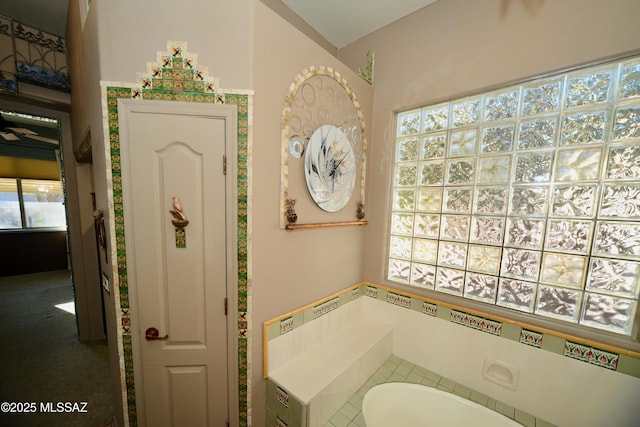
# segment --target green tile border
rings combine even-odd
[[[113,195],[118,287],[116,304],[119,300],[121,345],[124,362],[124,387],[129,426],[138,426],[129,309],[126,243],[125,236],[119,132],[118,99],[141,99],[236,105],[237,109],[237,174],[236,178],[237,192],[237,297],[238,393],[239,427],[247,427],[249,420],[249,339],[248,335],[250,310],[248,282],[249,276],[249,160],[251,141],[251,130],[253,91],[223,90],[217,88],[217,81],[207,75],[204,68],[200,68],[187,51],[185,42],[173,42],[169,41],[161,63],[148,63],[149,75],[141,76],[141,84],[103,83],[104,113],[108,134],[111,169],[111,190]]]
[[[340,307],[363,295],[406,309],[417,311],[427,316],[436,318],[516,342],[529,347],[546,351],[606,369],[635,377],[640,378],[640,354],[634,353],[630,355],[615,352],[605,345],[601,348],[593,343],[586,345],[564,337],[555,335],[548,330],[536,331],[534,326],[523,327],[513,322],[505,322],[486,313],[481,314],[435,300],[419,296],[399,290],[367,282],[363,282],[310,305],[305,308],[317,306],[331,299],[340,298]],[[289,316],[295,316],[303,309],[299,309],[264,323],[265,347],[263,351],[264,360],[268,359],[268,341],[280,336],[279,321]],[[314,319],[312,315],[305,312],[304,321],[294,322],[292,330]],[[533,343],[524,339],[529,335],[536,338]],[[265,364],[265,378],[269,367]],[[278,327],[273,325],[277,319]]]

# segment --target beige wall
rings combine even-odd
[[[367,235],[364,279],[385,284],[386,249],[385,245],[388,223],[390,176],[390,166],[393,160],[394,112],[474,93],[527,78],[640,50],[640,31],[635,18],[640,12],[640,2],[633,0],[541,0],[503,1],[493,0],[441,0],[391,25],[344,48],[339,53],[339,58],[352,68],[360,67],[362,55],[370,48],[375,54],[375,96],[370,161],[370,189],[368,197],[369,224]]]
[[[252,303],[252,353],[253,373],[252,414],[254,426],[265,426],[266,396],[266,385],[262,377],[262,335],[261,328],[262,322],[283,313],[312,302],[358,282],[362,277],[365,227],[344,227],[290,231],[280,230],[280,193],[281,117],[284,98],[294,78],[306,67],[313,65],[331,66],[345,78],[362,106],[369,139],[372,88],[362,79],[260,2],[255,7],[254,34],[254,74],[253,78],[255,94],[252,193],[252,279],[251,283]]]
[[[199,64],[209,65],[210,73],[220,78],[220,86],[231,89],[251,89],[255,91],[251,185],[251,336],[251,425],[260,426],[265,423],[265,384],[262,378],[262,321],[328,295],[364,279],[384,284],[385,250],[390,169],[393,141],[393,111],[469,93],[504,83],[577,64],[585,63],[640,48],[640,35],[633,18],[640,12],[640,3],[633,1],[558,0],[552,1],[443,0],[342,50],[338,56],[353,70],[363,66],[368,48],[376,52],[375,95],[367,84],[335,58],[257,0],[241,2],[229,0],[212,2],[191,0],[180,3],[114,0],[107,2],[94,2],[82,32],[77,14],[69,27],[70,60],[73,72],[73,135],[82,135],[88,126],[92,128],[95,187],[100,207],[108,206],[99,81],[136,82],[137,73],[146,71],[146,62],[154,60],[156,51],[165,50],[166,40],[186,40],[190,51],[199,53]],[[288,232],[280,229],[280,120],[284,97],[294,77],[309,65],[331,65],[346,78],[363,107],[369,144],[368,161],[367,227],[348,227]],[[113,299],[108,297],[110,337],[115,334],[116,320]],[[79,0],[72,0],[70,8],[77,7]]]
[[[385,275],[390,197],[391,167],[393,160],[395,121],[394,112],[475,93],[539,75],[640,51],[640,30],[635,19],[640,13],[640,3],[635,0],[613,0],[605,2],[597,0],[520,0],[440,0],[422,10],[342,49],[337,56],[354,70],[362,64],[362,57],[369,49],[375,52],[375,67],[373,128],[370,132],[368,212],[369,225],[366,232],[364,280],[400,288],[404,286],[388,282]],[[560,369],[566,362],[563,357],[554,358],[551,366],[545,365],[544,358],[517,358],[512,354],[504,354],[529,375],[543,375],[547,372],[567,372],[566,378],[556,377],[552,379],[573,383],[574,372]],[[456,363],[447,350],[467,341],[463,328],[452,328],[446,339],[453,344],[442,351],[448,356],[440,369],[444,372],[458,372]],[[593,395],[577,404],[559,396],[556,403],[570,412],[590,408],[589,400],[602,398],[594,391]],[[481,358],[494,347],[490,337],[484,337],[477,347],[461,346],[468,350],[470,359],[475,354]],[[536,413],[535,396],[517,396],[525,401],[519,406]],[[556,411],[549,421],[571,425],[570,421]],[[623,390],[628,379],[620,375],[617,390]],[[591,379],[591,383],[598,383],[598,372]],[[482,310],[491,311],[484,304]],[[421,293],[413,287],[412,292]]]
[[[80,138],[89,126],[92,132],[95,188],[99,207],[109,207],[99,81],[136,83],[137,73],[146,72],[146,62],[155,61],[157,51],[164,51],[168,40],[187,40],[189,52],[199,53],[198,63],[209,67],[210,74],[219,78],[220,87],[228,89],[249,89],[255,91],[250,212],[252,233],[249,257],[251,266],[251,378],[250,415],[254,426],[265,425],[266,386],[262,376],[262,322],[274,316],[306,304],[358,282],[362,276],[365,228],[347,227],[289,232],[280,229],[280,120],[285,96],[294,78],[306,67],[313,65],[333,66],[348,82],[362,106],[369,131],[373,89],[325,50],[310,40],[259,1],[226,1],[206,2],[191,0],[178,4],[168,1],[150,2],[117,0],[106,2],[93,2],[83,30],[80,29],[79,15],[71,12],[68,35],[74,90],[72,102],[74,136]],[[116,308],[112,295],[105,294],[110,342],[116,342]],[[113,360],[115,347],[112,351],[112,364],[118,378],[118,359]],[[113,266],[102,261],[104,270],[111,274]],[[78,0],[72,0],[70,8],[78,7]],[[121,391],[114,388],[116,397],[121,397]]]

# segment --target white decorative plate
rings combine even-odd
[[[356,164],[354,152],[346,135],[338,127],[331,125],[322,125],[312,135],[305,151],[305,176],[308,189],[313,199],[320,208],[329,212],[337,212],[348,203],[355,185],[356,173]]]

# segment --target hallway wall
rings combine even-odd
[[[261,323],[273,315],[307,303],[358,281],[362,274],[364,229],[360,227],[290,232],[280,229],[281,117],[284,97],[293,80],[306,66],[321,65],[333,67],[345,77],[362,105],[368,130],[373,90],[366,82],[260,2],[256,0],[240,2],[229,0],[210,2],[191,0],[178,5],[167,1],[154,2],[152,9],[148,2],[122,0],[92,3],[83,29],[80,23],[78,0],[71,1],[68,36],[70,64],[74,88],[72,95],[74,135],[82,136],[90,126],[92,136],[95,185],[98,207],[108,211],[113,202],[109,193],[108,170],[109,143],[104,136],[100,81],[136,83],[137,73],[145,72],[147,62],[156,61],[155,52],[165,50],[168,39],[186,41],[190,52],[198,53],[198,63],[209,67],[209,74],[218,77],[223,89],[254,90],[253,145],[250,151],[249,253],[249,322],[250,350],[249,407],[245,408],[254,426],[264,425],[266,390],[262,374]],[[115,294],[104,294],[108,317],[109,342],[116,342],[121,314]],[[110,262],[99,261],[112,282],[116,284],[113,239],[109,244]],[[114,378],[120,377],[121,362],[114,348],[110,357]],[[121,398],[123,385],[114,383],[114,393]],[[122,398],[117,404],[127,416]]]

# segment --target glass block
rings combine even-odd
[[[410,262],[401,260],[393,259],[389,259],[388,275],[388,279],[392,281],[402,282],[409,283],[409,279],[411,268]]]
[[[469,245],[468,250],[467,270],[495,275],[499,273],[502,248],[498,247],[475,245]]]
[[[558,150],[556,169],[556,181],[573,181],[596,180],[600,178],[600,169],[602,154],[602,148],[590,148],[586,149]]]
[[[579,309],[582,296],[581,292],[577,290],[543,285],[539,285],[535,313],[541,315],[555,318],[571,322],[577,322],[579,315]]]
[[[562,79],[557,79],[540,82],[535,82],[523,88],[522,107],[521,111],[524,116],[557,111],[559,107],[559,102],[562,86]]]
[[[507,184],[509,181],[511,160],[511,156],[507,155],[501,156],[484,157],[479,160],[477,183],[480,184]]]
[[[513,188],[509,209],[509,213],[513,215],[543,216],[546,215],[548,195],[548,187],[536,186],[519,186]]]
[[[399,137],[403,136],[414,135],[420,133],[421,111],[419,110],[412,110],[414,111],[405,112],[398,115],[398,119],[397,136]]]
[[[479,243],[497,245],[501,245],[503,241],[505,222],[505,217],[477,217],[473,216],[472,221],[470,241]]]
[[[411,276],[410,283],[415,286],[418,286],[430,289],[434,289],[435,284],[436,268],[435,266],[422,264],[418,263],[413,263],[411,269]]]
[[[580,107],[597,103],[606,102],[610,100],[611,90],[613,79],[613,72],[611,68],[607,70],[600,70],[595,72],[591,71],[586,75],[583,73],[574,77],[570,76],[567,80],[566,100],[565,105],[567,108]]]
[[[514,125],[502,126],[485,128],[482,130],[481,149],[481,153],[490,153],[510,151],[512,148],[514,137]]]
[[[444,104],[426,108],[423,109],[423,132],[425,133],[434,132],[442,130],[447,129],[448,120],[449,116],[449,104]]]
[[[396,162],[401,162],[416,161],[418,158],[419,143],[419,139],[415,138],[408,138],[397,141],[397,147]]]
[[[640,258],[640,223],[606,222],[598,222],[596,227],[594,248],[592,253],[597,254],[624,257]]]
[[[583,310],[580,323],[584,325],[629,335],[633,326],[633,321],[637,307],[637,301],[627,299],[614,296],[586,293]]]
[[[430,188],[418,188],[418,203],[417,210],[423,212],[440,212],[442,204],[442,188]]]
[[[619,91],[619,98],[624,99],[630,99],[640,96],[640,62],[637,58],[633,60],[622,64],[621,69],[618,93]]]
[[[599,217],[631,218],[636,219],[640,218],[640,184],[630,185],[605,185],[603,191],[600,206]]]
[[[484,107],[484,121],[491,121],[508,119],[512,119],[515,117],[518,105],[518,98],[519,92],[517,88],[513,89],[509,89],[500,93],[487,95],[485,98]]]
[[[589,272],[586,285],[586,290],[637,299],[640,295],[640,264],[632,261],[611,259],[596,258],[592,258],[589,268]]]
[[[547,232],[545,242],[545,249],[547,250],[581,254],[588,254],[590,247],[592,229],[594,224],[593,221],[561,220],[549,220],[547,228]]]
[[[390,256],[397,258],[410,259],[412,252],[412,239],[408,237],[391,236],[390,241]]]
[[[618,107],[615,111],[615,115],[613,123],[613,140],[623,140],[640,137],[640,106],[633,106],[631,107]]]
[[[530,313],[533,312],[537,285],[535,283],[511,279],[501,278],[497,298],[497,305],[506,307]]]
[[[445,154],[445,150],[447,139],[447,134],[439,134],[437,135],[427,136],[422,139],[422,160],[428,160],[433,159],[444,158]]]
[[[475,159],[466,158],[463,160],[450,160],[447,164],[447,183],[455,185],[466,184],[472,184],[474,177],[474,171]]]
[[[542,119],[533,121],[521,122],[519,127],[518,146],[518,150],[525,150],[545,148],[551,147],[555,144],[557,124],[557,118],[552,118],[550,119]]]
[[[540,265],[540,252],[522,249],[504,248],[503,253],[500,276],[517,278],[526,280],[537,281]]]
[[[613,180],[636,180],[640,179],[640,144],[634,144],[632,145],[610,147],[607,165],[606,179]]]
[[[410,213],[392,213],[391,233],[397,235],[411,235],[413,232],[414,214]]]
[[[505,240],[505,245],[512,246],[536,249],[541,249],[542,245],[542,239],[544,235],[545,224],[545,220],[541,219],[523,218],[515,218],[511,217],[507,219],[507,228]]]
[[[453,242],[441,241],[439,242],[438,259],[438,265],[456,267],[464,269],[466,265],[467,251],[467,244]]]
[[[446,239],[464,241],[468,241],[469,237],[470,221],[470,217],[462,215],[443,215],[442,218],[441,232],[440,239]]]
[[[393,209],[403,211],[413,211],[415,204],[415,189],[394,189],[393,196]]]
[[[477,129],[470,129],[455,131],[451,131],[448,154],[449,157],[457,157],[473,155],[476,153],[477,139]]]
[[[471,209],[472,197],[472,189],[468,187],[461,188],[445,188],[445,197],[443,209],[444,212],[459,213],[469,213]]]
[[[413,164],[408,165],[400,165],[396,166],[396,171],[394,179],[394,186],[415,186],[417,179],[417,165]]]
[[[542,152],[538,153],[534,153],[518,154],[516,157],[516,165],[514,181],[520,183],[527,183],[548,182],[550,179],[553,156],[553,152]]]
[[[438,248],[438,240],[420,239],[414,239],[413,250],[413,260],[419,262],[430,264],[436,264],[437,260]]]
[[[505,214],[507,206],[508,187],[478,187],[476,190],[474,202],[474,213],[483,214]]]
[[[414,236],[421,237],[439,238],[440,215],[419,214],[419,213],[415,215]]]
[[[495,303],[496,297],[496,292],[498,284],[498,277],[475,273],[467,273],[466,276],[464,291],[464,297],[489,303]]]
[[[551,284],[555,284],[573,288],[582,289],[584,284],[588,257],[579,255],[561,254],[548,252],[543,255],[542,269],[540,281],[546,283]]]
[[[472,125],[478,122],[480,110],[480,100],[476,97],[475,99],[463,100],[462,102],[454,103],[452,109],[452,127],[458,127]]]
[[[606,124],[608,121],[608,113],[604,111],[579,113],[566,116],[563,120],[562,125],[560,145],[565,145],[588,144],[604,142],[605,136]]]
[[[592,217],[594,213],[594,205],[597,186],[593,185],[560,185],[554,187],[551,212],[555,216],[584,217]]]
[[[440,161],[436,161],[434,162],[429,162],[421,164],[420,169],[420,185],[426,186],[427,185],[442,185],[444,177],[444,163]]]
[[[435,290],[455,295],[462,296],[464,285],[464,271],[448,268],[437,267],[436,282]]]

